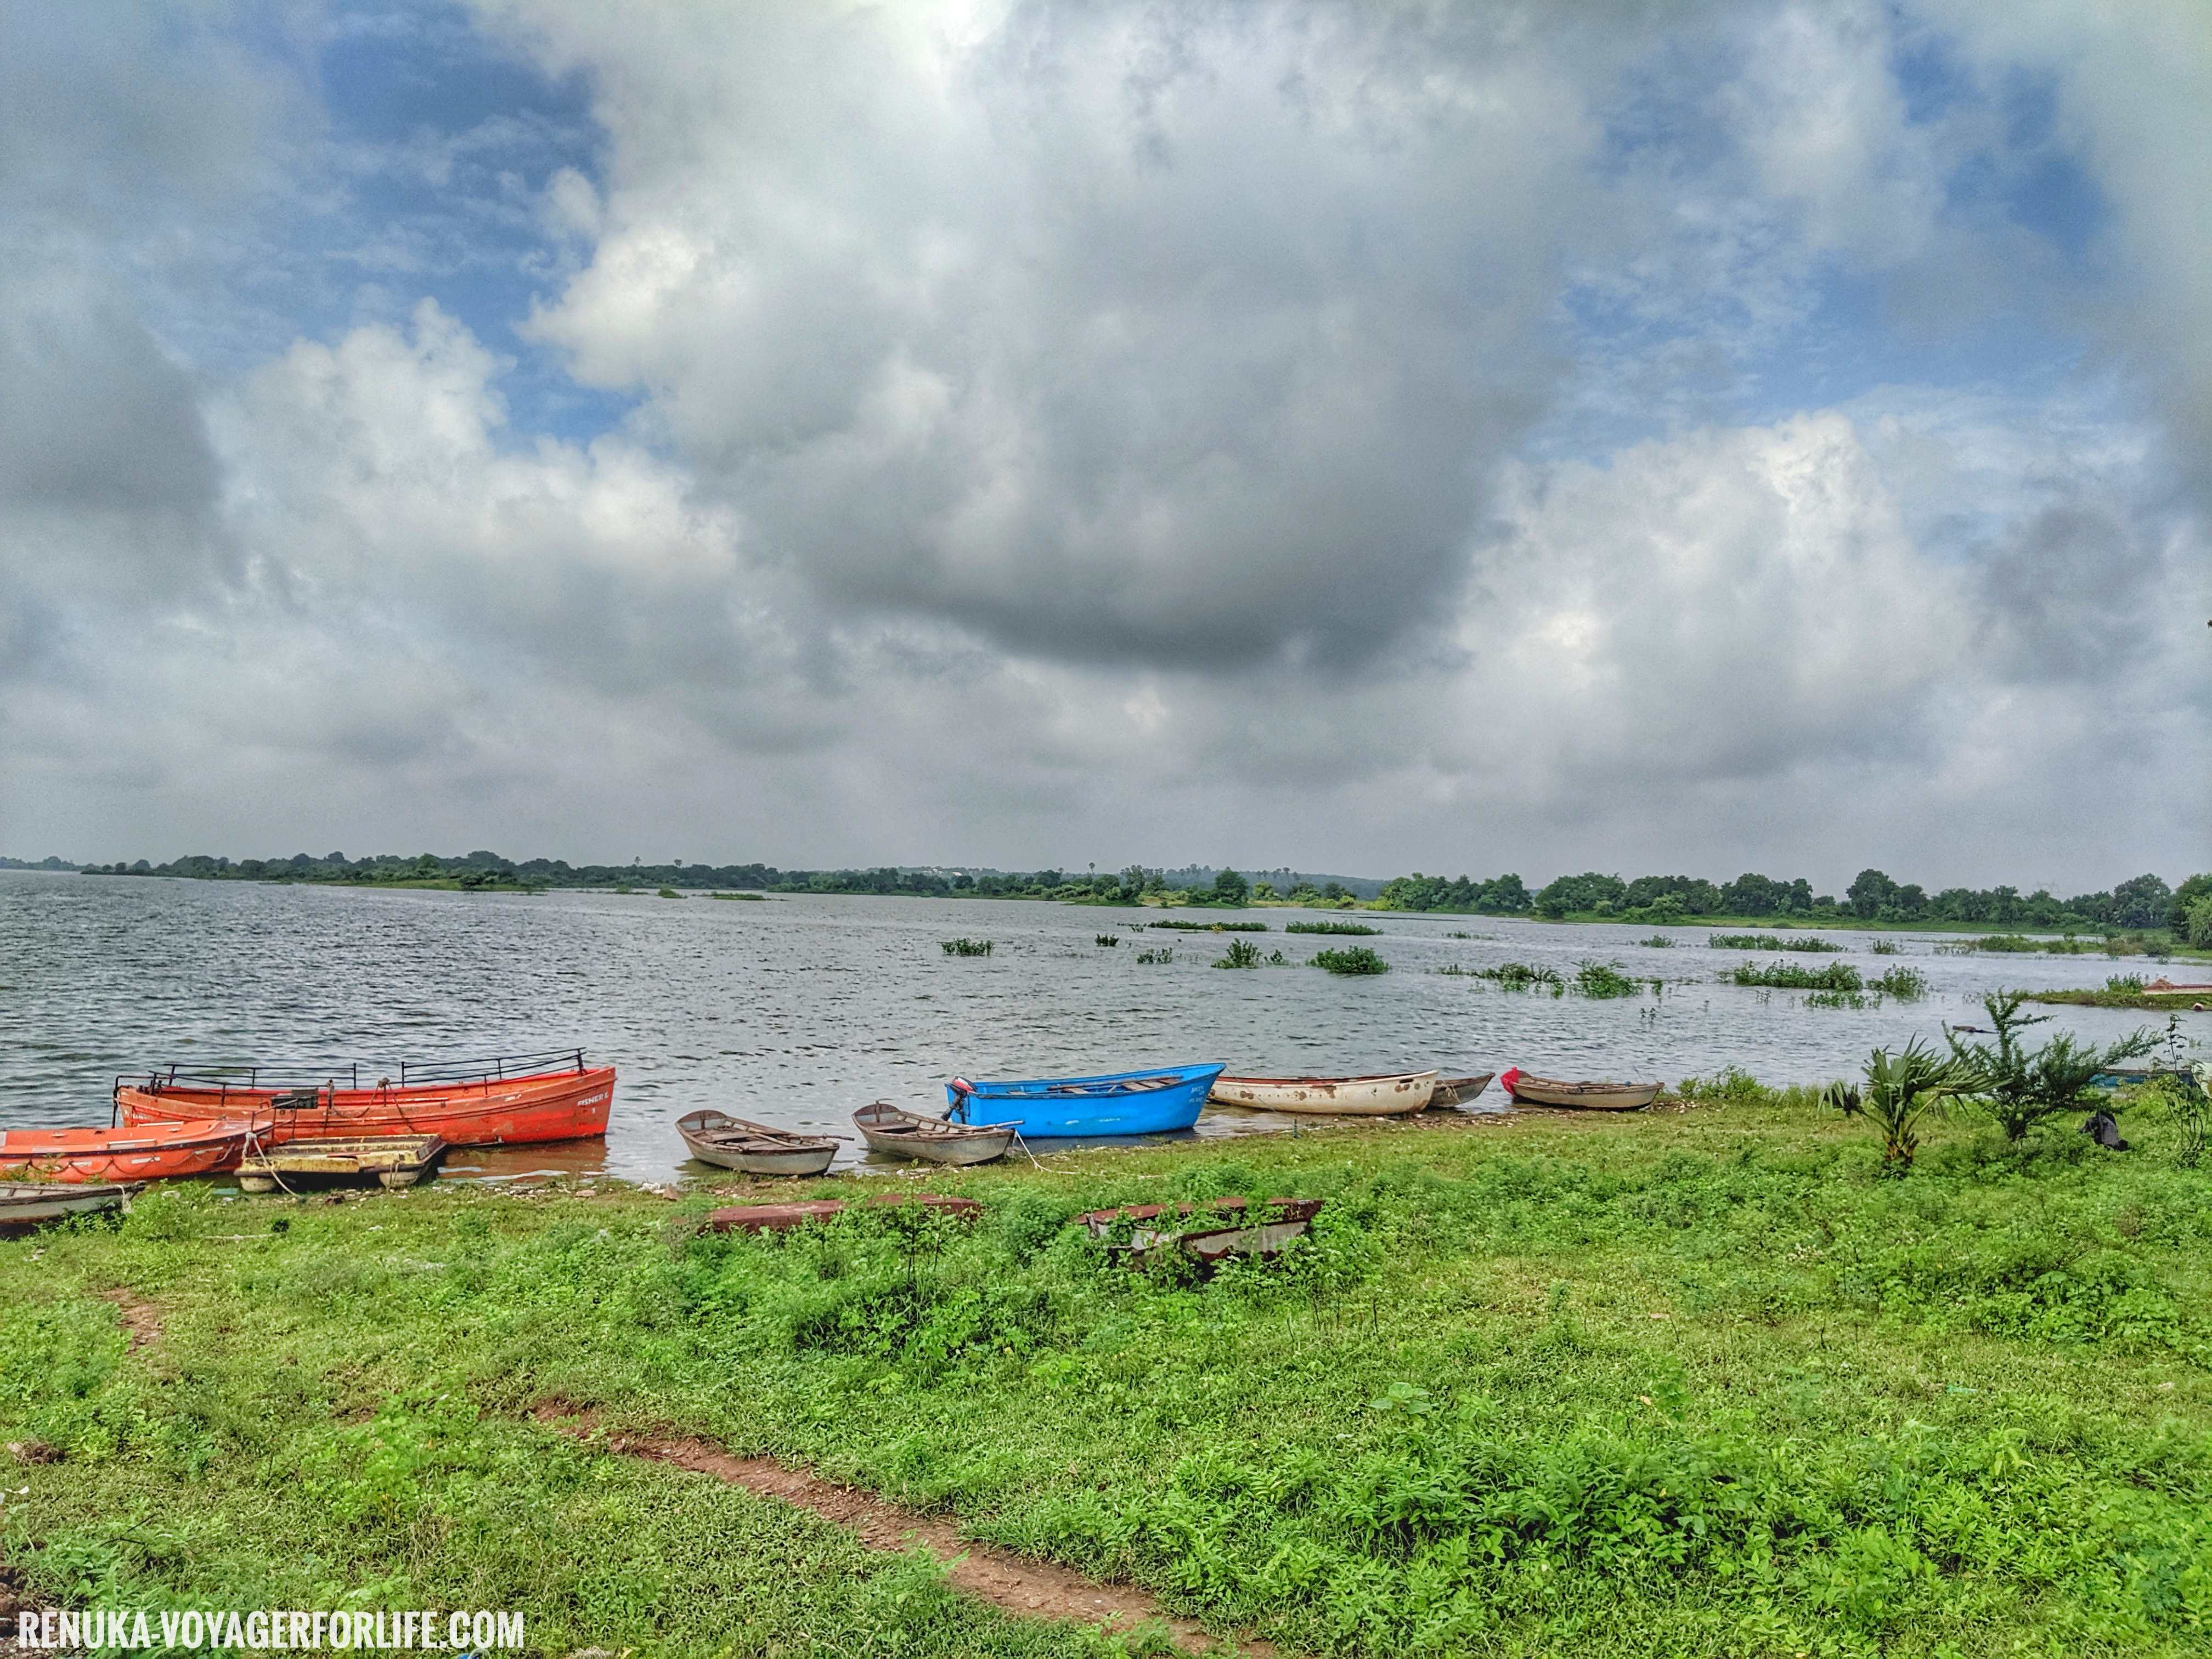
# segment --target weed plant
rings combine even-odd
[[[1094,936],[1094,945],[1099,947],[1117,948],[1119,944],[1118,934],[1099,934]]]
[[[2092,1080],[2107,1068],[2153,1053],[2160,1042],[2157,1035],[2145,1027],[2101,1048],[2062,1032],[2031,1052],[2023,1040],[2023,1033],[2052,1017],[2024,1013],[2022,993],[2004,990],[1984,996],[1982,1002],[1996,1042],[1965,1043],[1957,1034],[1946,1034],[1953,1059],[1974,1103],[2015,1143],[2046,1121],[2081,1113],[2101,1103]]]
[[[1556,968],[1509,962],[1472,971],[1474,976],[1492,981],[1504,989],[1520,991],[1548,988],[1555,998],[1565,994],[1565,979]]]
[[[1759,950],[1802,952],[1839,952],[1844,948],[1817,938],[1809,937],[1785,939],[1777,934],[1710,934],[1708,943],[1711,948],[1742,951]]]
[[[1224,956],[1213,961],[1210,966],[1218,969],[1255,969],[1261,965],[1261,957],[1258,947],[1247,939],[1239,939],[1231,941]]]
[[[1627,976],[1620,970],[1620,964],[1608,964],[1586,960],[1579,964],[1574,980],[1574,988],[1581,995],[1599,999],[1616,999],[1640,995],[1644,981]]]
[[[1900,948],[1895,941],[1887,939],[1877,939],[1869,945],[1869,953],[1879,956],[1893,956],[1900,953]]]
[[[1674,1110],[1599,1122],[1529,1118],[1512,1134],[1395,1127],[1067,1155],[1055,1176],[1002,1167],[931,1176],[986,1205],[973,1225],[868,1213],[765,1237],[702,1231],[713,1195],[507,1194],[455,1183],[333,1206],[157,1188],[118,1226],[82,1224],[0,1244],[0,1441],[16,1445],[0,1544],[35,1605],[318,1606],[354,1589],[382,1606],[514,1607],[543,1652],[1097,1656],[1109,1644],[1074,1628],[1000,1618],[952,1594],[934,1563],[862,1551],[836,1528],[714,1480],[540,1425],[544,1401],[592,1410],[605,1434],[692,1434],[951,1517],[967,1535],[1148,1587],[1178,1611],[1311,1655],[1796,1655],[1903,1659],[2002,1653],[2179,1656],[2203,1653],[2212,1592],[2212,1175],[2175,1168],[2166,1127],[2112,1156],[2069,1134],[2010,1141],[1929,1116],[1910,1181],[1882,1180],[1878,1147],[1733,1071],[1685,1086]],[[1273,1262],[1232,1264],[1211,1278],[1127,1271],[1068,1219],[1110,1205],[1280,1194],[1326,1199],[1311,1233]],[[135,1349],[116,1299],[160,1310],[160,1336]],[[850,1194],[851,1178],[793,1188],[793,1195]]]
[[[1318,951],[1309,961],[1309,965],[1322,968],[1332,974],[1347,975],[1377,975],[1389,971],[1389,964],[1369,947],[1356,945]]]
[[[1283,930],[1287,933],[1354,936],[1382,936],[1385,930],[1360,924],[1334,921],[1305,922],[1288,923]]]
[[[993,953],[994,945],[991,940],[972,940],[963,937],[940,942],[940,948],[945,954],[962,957],[988,957]]]
[[[708,897],[713,900],[732,901],[767,902],[763,894],[744,892],[726,892],[716,891],[709,893]]]
[[[1669,937],[1660,934],[1656,934],[1636,942],[1640,945],[1650,948],[1674,948],[1676,941]]]
[[[1171,963],[1174,959],[1172,949],[1159,948],[1140,951],[1135,959],[1139,965],[1147,965]]]
[[[1269,932],[1268,924],[1254,921],[1223,921],[1206,922],[1179,920],[1163,920],[1147,924],[1151,928],[1188,932],[1259,933]]]
[[[662,886],[658,889],[657,896],[663,898],[679,898],[683,896],[674,887]]]
[[[1721,980],[1741,987],[1806,990],[1835,993],[1859,993],[1865,988],[1860,972],[1850,964],[1838,962],[1816,969],[1790,963],[1756,964],[1747,962],[1720,974]]]
[[[1871,982],[1871,988],[1899,1001],[1909,1003],[1923,1000],[1929,993],[1929,986],[1925,974],[1920,970],[1899,965],[1890,968]]]

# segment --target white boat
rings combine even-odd
[[[1267,1078],[1221,1076],[1215,1080],[1208,1098],[1213,1103],[1294,1114],[1389,1115],[1415,1113],[1427,1107],[1437,1081],[1437,1070],[1407,1073],[1337,1078]]]
[[[37,1183],[33,1184],[0,1184],[0,1224],[28,1224],[105,1210],[127,1209],[131,1197],[139,1191],[139,1185],[129,1183],[101,1184]]]
[[[1431,1109],[1463,1104],[1473,1101],[1481,1094],[1493,1079],[1493,1073],[1483,1073],[1463,1077],[1438,1079],[1427,1106]]]
[[[854,1113],[853,1121],[869,1148],[877,1152],[951,1165],[969,1165],[988,1162],[1004,1155],[1018,1131],[1018,1123],[971,1126],[908,1112],[880,1100]]]
[[[1578,1109],[1636,1110],[1650,1105],[1662,1089],[1661,1083],[1623,1084],[1603,1081],[1566,1081],[1537,1078],[1514,1069],[1503,1073],[1498,1079],[1518,1103]]]

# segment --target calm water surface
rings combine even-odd
[[[2146,960],[1937,954],[1946,938],[1897,933],[1901,956],[1872,957],[1867,934],[1833,934],[1849,954],[1787,959],[1851,962],[1869,977],[1899,962],[1923,970],[1936,988],[1925,1001],[1856,1011],[1807,1009],[1797,994],[1717,985],[1713,972],[1741,958],[1706,946],[1705,929],[1674,929],[1674,949],[1644,946],[1650,927],[1561,927],[1488,918],[1366,917],[1392,974],[1347,980],[1304,968],[1215,971],[1224,938],[1132,931],[1146,912],[1018,902],[796,896],[756,902],[578,893],[504,896],[279,886],[0,872],[0,1127],[107,1122],[113,1076],[171,1063],[289,1062],[386,1074],[400,1061],[580,1046],[620,1074],[605,1148],[455,1154],[453,1173],[585,1167],[658,1182],[684,1167],[672,1121],[702,1105],[782,1126],[848,1133],[852,1109],[878,1097],[941,1111],[945,1079],[1112,1072],[1179,1061],[1225,1061],[1236,1072],[1297,1074],[1439,1068],[1672,1079],[1737,1064],[1766,1082],[1819,1081],[1854,1070],[1869,1049],[1977,1020],[1980,994],[2004,984],[2097,987],[2117,968],[2156,971]],[[1572,969],[1588,957],[1670,981],[1662,995],[1607,1001],[1515,994],[1432,970],[1517,960]],[[2059,1008],[2057,1024],[2102,1038],[2158,1018],[2124,1012]],[[1273,930],[1258,943],[1302,961],[1321,941],[1281,935],[1297,912],[1259,911]],[[1208,1113],[1202,1131],[1230,1133],[1282,1124],[1264,1114]],[[960,935],[995,942],[988,958],[947,957],[938,941]],[[2212,1015],[2183,1015],[2184,1034],[2212,1043]],[[1172,963],[1139,965],[1139,948],[1171,948]]]

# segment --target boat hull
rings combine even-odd
[[[135,1185],[121,1184],[82,1185],[0,1185],[0,1226],[32,1224],[75,1215],[127,1207],[128,1200],[137,1190]]]
[[[1430,1109],[1453,1107],[1471,1102],[1481,1095],[1492,1079],[1494,1074],[1484,1073],[1462,1078],[1439,1078],[1428,1103]]]
[[[977,1128],[931,1119],[880,1104],[854,1113],[853,1121],[870,1150],[890,1157],[921,1160],[947,1166],[965,1167],[993,1161],[1005,1155],[1018,1132],[1013,1124]]]
[[[1320,1115],[1395,1115],[1417,1112],[1429,1105],[1439,1074],[1434,1070],[1412,1073],[1332,1079],[1322,1078],[1282,1079],[1221,1077],[1212,1085],[1209,1097],[1215,1103],[1285,1113]]]
[[[313,1105],[286,1105],[300,1097],[292,1091],[179,1086],[119,1085],[115,1096],[124,1124],[133,1127],[192,1121],[250,1110],[271,1116],[270,1139],[278,1146],[295,1139],[434,1134],[451,1147],[559,1141],[605,1135],[616,1075],[612,1067],[594,1067],[528,1076],[447,1084],[314,1091]]]
[[[678,1130],[695,1160],[752,1176],[805,1176],[823,1174],[834,1160],[837,1146],[833,1139],[793,1134],[708,1109],[690,1113],[678,1121]]]
[[[1531,1077],[1516,1071],[1506,1073],[1501,1079],[1516,1102],[1561,1109],[1623,1111],[1641,1109],[1650,1105],[1662,1087],[1659,1083],[1624,1085],[1604,1082],[1566,1081]]]
[[[947,1085],[950,1118],[975,1125],[1018,1125],[1025,1139],[1112,1136],[1182,1132],[1192,1128],[1223,1066],[1205,1066],[1086,1078]]]
[[[0,1179],[24,1177],[69,1184],[131,1182],[218,1173],[236,1168],[250,1140],[265,1140],[270,1132],[269,1119],[246,1120],[234,1117],[220,1121],[194,1121],[112,1128],[21,1129],[0,1133]]]

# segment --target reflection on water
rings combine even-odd
[[[1874,957],[1868,935],[1833,936],[1865,975],[1902,963],[1926,973],[1935,993],[1922,1003],[1815,1010],[1796,994],[1720,986],[1713,975],[1742,957],[1707,948],[1704,929],[1676,929],[1674,949],[1643,945],[1650,927],[1562,927],[1498,919],[1368,915],[1391,974],[1346,980],[1301,967],[1215,970],[1218,939],[1164,935],[1175,959],[1149,965],[1092,941],[1144,913],[1023,902],[802,896],[741,905],[605,893],[521,896],[366,890],[0,872],[0,1126],[107,1122],[112,1077],[179,1060],[392,1068],[399,1061],[582,1045],[621,1076],[607,1141],[455,1152],[449,1178],[514,1180],[611,1174],[650,1182],[698,1174],[672,1126],[687,1110],[710,1106],[782,1127],[849,1133],[848,1113],[873,1098],[941,1113],[945,1079],[1093,1074],[1179,1062],[1224,1062],[1243,1074],[1304,1075],[1439,1068],[1448,1075],[1521,1066],[1543,1075],[1674,1079],[1735,1064],[1768,1082],[1816,1082],[1856,1069],[1869,1049],[1979,1017],[1976,997],[2001,985],[2098,986],[2116,967],[2100,957],[2014,957],[1934,953],[1944,939],[1898,934],[1901,956]],[[1515,993],[1441,970],[1516,960],[1572,972],[1586,958],[1664,981],[1662,992],[1613,1001]],[[1291,1132],[1291,1119],[1216,1109],[1200,1120],[1200,1137]],[[2057,1007],[2057,1025],[2106,1039],[2149,1018],[2124,1011]],[[952,958],[937,941],[961,935],[994,940],[990,957]],[[2212,1036],[2212,1015],[2182,1015],[2186,1033]],[[1276,932],[1296,913],[1255,911]],[[1317,942],[1296,938],[1285,953],[1302,959]],[[1474,1109],[1502,1108],[1494,1084]]]

